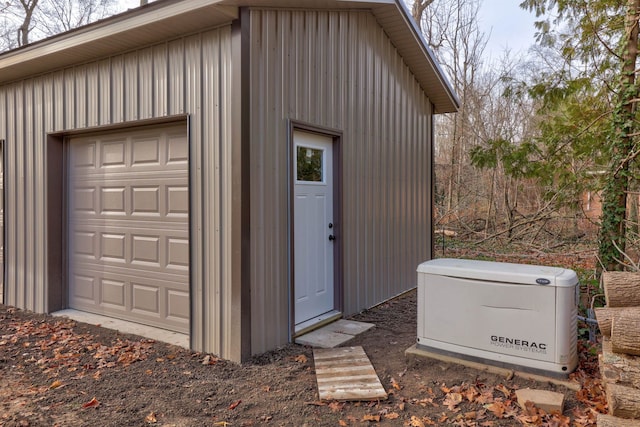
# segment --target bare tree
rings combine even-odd
[[[46,36],[50,36],[76,28],[110,15],[115,12],[116,0],[40,0],[41,4],[39,8],[37,16],[38,22],[38,29]]]
[[[414,3],[412,8],[419,22],[426,39],[448,74],[461,101],[461,106],[458,113],[444,117],[439,125],[446,130],[439,135],[437,152],[440,156],[438,161],[447,163],[445,182],[440,181],[440,187],[444,189],[445,215],[457,216],[456,212],[462,201],[461,190],[465,189],[464,176],[470,164],[468,160],[468,148],[475,144],[475,136],[472,131],[471,112],[469,108],[469,102],[482,66],[482,55],[488,38],[478,27],[478,12],[480,5],[480,0],[444,0],[434,1],[422,0]]]
[[[422,31],[422,18],[426,9],[436,0],[414,0],[412,7],[412,15],[420,30]]]
[[[7,49],[28,44],[30,40],[30,35],[34,27],[33,21],[35,12],[40,0],[8,0],[0,9],[0,19],[3,25],[0,33],[2,48]]]
[[[519,170],[522,164],[509,163],[518,158],[520,147],[528,147],[538,131],[539,123],[536,113],[536,100],[529,95],[528,87],[536,68],[527,57],[505,51],[502,58],[490,62],[483,57],[489,35],[480,30],[477,22],[482,0],[417,0],[412,5],[412,11],[427,41],[448,75],[461,101],[458,114],[438,116],[435,153],[436,171],[436,225],[456,228],[471,235],[478,241],[494,238],[530,243],[548,237],[550,230],[566,227],[559,197],[549,197],[549,192],[534,179]],[[475,152],[480,154],[476,163]]]
[[[3,7],[0,7],[0,50],[6,50],[25,45],[33,41],[54,35],[89,23],[116,13],[118,9],[118,0],[8,0]]]

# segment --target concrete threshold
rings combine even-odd
[[[358,335],[366,331],[375,326],[374,324],[349,320],[341,319],[298,337],[294,340],[297,344],[310,346],[316,348],[334,348],[345,344],[353,339]]]
[[[133,322],[72,309],[67,309],[51,313],[54,316],[68,318],[80,322],[94,325],[114,330],[124,333],[137,335],[157,341],[166,343],[186,348],[190,348],[188,335],[150,326],[140,324]]]

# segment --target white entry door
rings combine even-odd
[[[334,307],[334,258],[333,193],[332,137],[297,131],[294,134],[294,179],[294,260],[295,324],[298,325],[333,311]]]

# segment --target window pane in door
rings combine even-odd
[[[319,149],[301,146],[297,146],[297,181],[316,182],[323,182],[323,150]]]

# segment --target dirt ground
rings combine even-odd
[[[208,355],[86,324],[22,311],[0,304],[0,426],[258,426],[359,426],[363,425],[422,426],[432,425],[493,426],[527,425],[580,426],[595,425],[595,411],[606,411],[599,382],[596,378],[596,349],[580,341],[581,365],[574,378],[585,386],[578,392],[550,384],[505,377],[428,359],[412,362],[406,359],[404,353],[416,341],[416,291],[357,315],[354,319],[373,323],[377,326],[349,344],[363,346],[389,395],[388,400],[373,402],[318,402],[312,349],[295,344],[257,357],[242,366]],[[531,407],[520,409],[515,401],[514,390],[527,387],[554,390],[566,395],[565,414],[546,414]]]

